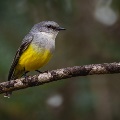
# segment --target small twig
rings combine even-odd
[[[60,69],[54,70],[47,72],[39,74],[40,75],[29,76],[27,80],[24,78],[22,78],[18,79],[5,82],[0,83],[0,94],[10,91],[15,91],[20,89],[24,89],[26,88],[40,85],[51,82],[63,79],[65,79],[78,76],[94,75],[97,74],[109,74],[120,73],[120,63],[106,63],[102,64],[95,64],[80,66],[69,67]]]

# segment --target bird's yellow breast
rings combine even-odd
[[[41,48],[38,48],[40,47],[34,45],[30,45],[25,52],[24,51],[20,58],[17,66],[19,70],[20,69],[26,68],[25,69],[26,71],[30,71],[39,69],[40,68],[48,62],[52,55],[50,51],[50,50],[45,49]]]

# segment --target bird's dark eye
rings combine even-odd
[[[50,28],[54,30],[55,29],[57,28],[51,25],[47,25],[47,28]]]
[[[51,25],[47,25],[47,28],[52,28],[52,26]]]

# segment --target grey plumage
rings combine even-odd
[[[8,79],[9,80],[17,79],[18,78],[26,72],[27,72],[26,70],[26,66],[20,70],[19,71],[18,69],[16,73],[16,68],[17,64],[18,66],[19,60],[22,54],[26,51],[30,44],[34,50],[35,49],[38,53],[42,51],[43,55],[46,50],[49,50],[51,54],[52,54],[55,48],[55,39],[57,35],[60,30],[66,30],[63,28],[59,27],[59,26],[56,22],[52,21],[44,21],[34,25],[30,31],[24,38],[19,48],[18,49],[14,58],[9,72]],[[12,93],[6,93],[6,96],[9,97],[9,95]]]

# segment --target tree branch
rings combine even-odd
[[[78,76],[83,76],[99,74],[109,74],[120,73],[120,63],[105,63],[101,64],[95,64],[80,66],[69,67],[60,69],[54,70],[37,75],[31,76],[30,75],[27,79],[23,78],[18,79],[5,82],[0,83],[0,94],[10,91],[15,91],[20,89],[24,89],[26,88],[40,85],[51,82],[63,79],[65,79]]]

